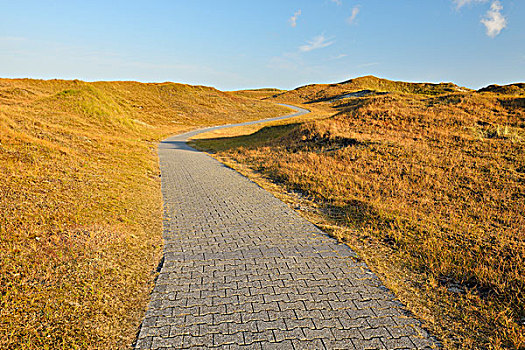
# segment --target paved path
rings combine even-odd
[[[327,237],[311,223],[302,218],[275,197],[244,177],[208,156],[186,145],[185,140],[197,132],[170,137],[159,145],[159,155],[162,174],[162,191],[165,203],[164,240],[164,259],[136,345],[136,349],[198,348],[248,349],[382,349],[429,348],[432,342],[417,320],[407,316],[402,306],[348,247]]]

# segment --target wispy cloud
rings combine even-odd
[[[507,25],[507,21],[505,17],[501,13],[503,7],[500,2],[496,0],[492,2],[490,9],[487,12],[485,16],[481,21],[485,26],[487,34],[488,36],[493,38],[497,36]]]
[[[332,60],[336,60],[341,59],[348,56],[347,54],[340,54],[331,58]]]
[[[334,41],[330,41],[330,39],[325,38],[324,35],[317,35],[319,36],[315,36],[312,40],[308,41],[306,45],[299,46],[299,50],[302,52],[307,52],[318,49],[327,47],[331,45],[335,42]]]
[[[357,68],[364,68],[373,66],[381,64],[378,62],[370,62],[368,63],[364,63],[357,66]]]
[[[0,41],[11,42],[18,42],[27,40],[27,39],[23,37],[5,36],[0,36]]]
[[[299,8],[289,20],[290,25],[295,28],[297,24],[297,20],[298,18],[301,14],[301,10]]]
[[[360,9],[359,5],[353,7],[350,17],[347,18],[347,22],[350,24],[353,24],[356,18],[360,11]]]
[[[339,6],[343,5],[342,4],[342,0],[332,0],[330,1],[338,5]]]
[[[274,69],[286,70],[290,71],[292,70],[294,71],[299,69],[299,65],[295,60],[290,58],[283,55],[283,56],[272,57],[269,61],[266,66],[269,68]]]
[[[459,9],[464,6],[467,5],[475,3],[483,3],[489,1],[487,0],[453,0],[453,1],[455,4],[457,9]]]

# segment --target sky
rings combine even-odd
[[[167,81],[212,86],[224,90],[267,87],[290,89],[306,84],[340,82],[366,74],[394,80],[438,82],[451,82],[471,88],[479,88],[493,83],[502,84],[525,81],[525,0],[289,0],[239,1],[229,0],[124,0],[10,1],[0,0],[0,77],[15,78],[102,80],[133,80],[145,82],[162,82]]]

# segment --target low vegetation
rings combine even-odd
[[[405,93],[423,96],[431,96],[460,91],[469,91],[469,89],[463,88],[451,83],[441,83],[437,84],[429,83],[413,83],[393,81],[382,79],[372,76],[367,76],[349,80],[341,83],[331,84],[315,84],[303,86],[291,91],[285,91],[273,97],[275,101],[302,103],[308,104],[327,101],[344,98],[349,94],[354,95],[369,95],[371,91],[379,94],[387,92],[390,93]]]
[[[156,145],[158,141],[170,134],[206,125],[229,123],[287,114],[287,109],[268,103],[221,92],[211,88],[168,83],[158,84],[144,84],[132,82],[101,82],[21,80],[0,79],[0,247],[0,349],[108,349],[129,348],[135,337],[145,308],[162,250],[161,228],[162,204]]]
[[[305,215],[335,237],[353,247],[381,278],[448,348],[496,349],[525,347],[525,94],[521,84],[473,91],[450,84],[417,84],[393,82],[372,77],[363,77],[339,84],[306,86],[268,99],[299,104],[316,111],[317,119],[266,127],[247,135],[238,130],[233,138],[210,137],[197,141],[197,146],[214,152],[216,156],[289,199]]]
[[[231,94],[235,95],[240,96],[257,99],[264,99],[270,97],[272,97],[284,92],[285,91],[277,89],[271,88],[261,88],[263,89],[242,90],[230,92]]]

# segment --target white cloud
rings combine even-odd
[[[368,62],[370,63],[365,63],[358,65],[357,64],[357,68],[364,68],[378,65],[381,63],[377,62]]]
[[[339,6],[343,5],[342,4],[342,0],[330,0]]]
[[[347,18],[347,22],[350,24],[353,24],[356,18],[359,13],[360,9],[359,6],[354,6],[351,13],[350,17]]]
[[[290,24],[292,27],[296,27],[298,18],[301,14],[301,10],[299,8],[299,10],[295,12],[293,16],[289,19]]]
[[[307,52],[318,49],[326,47],[331,45],[335,42],[333,41],[327,41],[330,39],[325,38],[324,35],[320,35],[316,36],[311,40],[307,42],[308,44],[300,46],[299,50],[303,52]]]
[[[475,3],[481,3],[489,1],[487,0],[454,0],[452,1],[456,4],[456,8],[459,9],[464,6],[467,5]]]
[[[487,34],[488,36],[493,38],[497,36],[507,25],[507,21],[505,17],[501,14],[501,10],[503,10],[503,7],[500,2],[496,0],[492,2],[490,9],[487,12],[485,16],[480,22],[485,25]]]
[[[336,60],[341,59],[348,56],[347,54],[340,54],[331,58],[333,59],[331,60]]]

